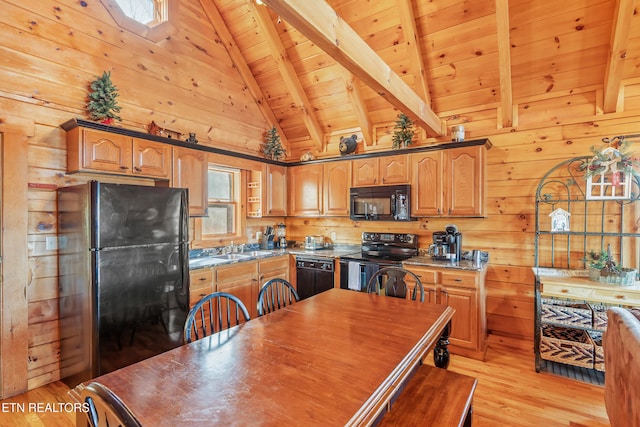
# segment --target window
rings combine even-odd
[[[161,22],[164,20],[161,12],[162,9],[156,7],[158,6],[154,0],[115,0],[124,14],[128,17],[146,25],[151,25],[155,23]]]
[[[202,235],[204,239],[210,239],[219,237],[232,236],[237,235],[238,225],[238,221],[240,206],[239,202],[240,196],[240,171],[236,169],[223,168],[213,164],[210,164],[208,172],[208,216],[202,219]]]
[[[177,31],[178,0],[100,0],[120,27],[146,38],[154,42],[158,42],[169,37]]]

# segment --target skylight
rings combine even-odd
[[[118,5],[126,16],[139,22],[146,25],[152,24],[161,20],[156,20],[156,15],[159,15],[156,10],[156,6],[154,0],[115,0]]]

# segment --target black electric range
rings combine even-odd
[[[418,255],[418,238],[416,234],[362,232],[361,253],[350,254],[340,257],[340,288],[347,289],[366,291],[366,286],[371,276],[381,268],[389,266],[399,266],[404,260]]]

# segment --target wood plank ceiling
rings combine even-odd
[[[409,114],[424,131],[421,144],[447,140],[450,124],[463,123],[471,116],[490,116],[497,128],[518,127],[518,109],[529,102],[595,92],[595,103],[600,112],[616,112],[624,108],[621,100],[625,85],[640,79],[639,31],[636,0],[437,0],[431,1],[323,0],[263,0],[264,5],[257,5],[254,0],[199,0],[202,6],[266,119],[277,127],[284,142],[293,153],[310,150],[319,157],[335,154],[338,137],[356,132],[367,148],[380,144],[382,129],[389,129],[400,111]]]

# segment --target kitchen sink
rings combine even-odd
[[[239,260],[246,259],[254,257],[248,253],[238,254],[240,253],[231,253],[233,254],[216,255],[211,257],[213,258],[222,259],[235,260]]]
[[[274,252],[269,251],[265,251],[255,250],[256,251],[245,252],[244,254],[248,255],[252,257],[258,257],[263,256],[270,255]]]

